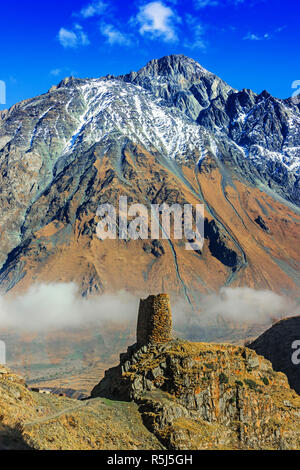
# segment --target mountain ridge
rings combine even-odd
[[[53,281],[63,280],[79,282],[83,293],[114,289],[125,288],[150,291],[167,279],[169,291],[186,292],[188,283],[191,292],[218,287],[225,284],[248,285],[295,292],[299,283],[297,271],[298,197],[299,192],[300,144],[297,131],[300,121],[298,108],[291,101],[287,105],[265,93],[256,95],[249,91],[236,92],[216,76],[207,72],[192,59],[172,56],[149,63],[148,68],[154,74],[162,69],[167,73],[162,80],[148,80],[145,69],[133,76],[93,79],[64,79],[48,93],[16,105],[2,115],[0,126],[1,193],[0,198],[2,213],[0,263],[2,267],[0,274],[2,292],[28,287],[33,279]],[[116,193],[127,195],[131,201],[142,202],[148,206],[152,203],[205,203],[206,212],[207,246],[201,254],[189,254],[174,240],[160,242],[164,248],[157,250],[152,241],[138,244],[111,241],[109,246],[95,238],[97,206],[102,202],[117,203]],[[133,249],[138,277],[133,274],[122,279],[123,261]],[[103,271],[101,257],[107,256],[116,263],[116,272],[109,266]],[[138,78],[140,84],[132,83]]]
[[[147,79],[148,64],[134,75],[120,76],[126,81],[130,81],[153,91],[154,94],[160,96],[180,109],[199,124],[217,133],[224,133],[243,150],[244,156],[252,159],[252,165],[257,162],[258,170],[266,172],[266,168],[261,168],[263,157],[274,162],[272,172],[281,171],[277,166],[280,161],[284,165],[288,161],[279,157],[278,152],[284,150],[288,153],[289,141],[285,149],[284,144],[287,132],[293,125],[290,120],[293,119],[297,129],[296,133],[291,132],[288,140],[296,141],[299,148],[298,136],[300,127],[299,114],[299,104],[293,104],[292,99],[281,100],[273,97],[265,90],[258,94],[246,89],[239,91],[232,88],[216,76],[201,67],[200,78],[204,73],[204,87],[194,82],[190,88],[186,87],[186,94],[182,95],[181,83],[176,83],[168,90],[156,83]],[[295,200],[298,201],[299,191],[299,149],[295,156],[292,149],[287,159],[294,161],[297,176],[295,183]],[[171,63],[179,63],[183,60],[196,66],[200,65],[191,59],[180,55],[176,56],[167,56],[152,63],[157,64],[164,64],[171,57]],[[255,121],[259,122],[263,117],[266,121],[262,128],[257,125]],[[209,84],[205,80],[208,75],[213,81]],[[273,133],[273,138],[268,141],[268,132]],[[282,167],[281,172],[281,177],[284,177],[284,170]],[[254,123],[258,130],[252,131]],[[265,140],[264,146],[259,145]],[[142,80],[145,74],[147,80]],[[293,118],[289,116],[293,112]],[[193,73],[189,76],[194,78]],[[284,197],[289,198],[286,193]]]

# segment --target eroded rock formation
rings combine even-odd
[[[158,295],[141,302],[138,335],[144,340],[128,348],[127,353],[120,355],[120,365],[107,371],[104,378],[92,391],[92,396],[123,400],[134,401],[139,405],[146,426],[168,449],[201,449],[205,448],[256,449],[295,449],[300,447],[300,398],[289,386],[285,374],[274,372],[270,362],[246,347],[221,344],[197,343],[171,339],[167,342],[149,341],[145,344],[144,338],[152,339],[151,331],[145,329],[144,336],[140,330],[147,316],[152,317],[154,300],[162,298]],[[167,325],[166,334],[160,333],[165,339],[169,334],[169,321],[170,311],[167,307],[160,315],[160,322]],[[167,298],[163,297],[163,302],[167,302]]]

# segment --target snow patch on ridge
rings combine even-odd
[[[149,150],[155,148],[161,152],[166,153],[168,157],[173,158],[179,155],[183,155],[201,145],[203,130],[196,124],[184,117],[174,108],[163,107],[160,99],[154,98],[152,94],[140,87],[115,80],[90,80],[82,85],[79,90],[85,103],[85,111],[78,119],[78,125],[65,147],[62,155],[66,155],[73,151],[80,143],[85,146],[90,146],[100,141],[112,131],[116,131],[135,142],[140,143]]]

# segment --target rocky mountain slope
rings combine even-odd
[[[222,142],[225,147],[231,145],[231,157],[234,167],[238,166],[244,175],[252,182],[260,181],[271,186],[289,200],[299,203],[299,164],[300,125],[299,104],[294,104],[291,99],[281,100],[274,98],[265,90],[259,96],[247,89],[240,91],[233,89],[220,79],[187,57],[181,55],[165,57],[159,60],[153,60],[140,70],[121,77],[124,81],[133,83],[151,91],[154,95],[162,98],[171,106],[176,106],[191,119],[214,133]],[[225,136],[230,138],[229,144]],[[220,151],[220,158],[224,157]]]
[[[80,402],[76,400],[31,392],[25,386],[23,381],[9,370],[1,366],[0,377],[0,450],[120,450],[138,450],[162,449],[162,446],[154,435],[147,430],[143,424],[137,405],[133,403],[113,402],[107,399],[97,399]]]
[[[289,387],[285,375],[273,371],[271,363],[251,350],[243,347],[173,340],[168,343],[129,348],[126,354],[121,355],[121,363],[113,370],[107,372],[106,377],[94,390],[92,399],[81,402],[67,398],[35,393],[28,390],[21,379],[1,365],[0,375],[0,449],[38,449],[67,450],[76,449],[113,449],[120,450],[153,449],[300,449],[300,397]]]
[[[43,95],[20,103],[0,114],[0,200],[1,216],[0,239],[1,288],[3,292],[23,290],[36,281],[75,281],[83,294],[117,290],[121,288],[136,292],[167,290],[180,294],[190,303],[195,303],[199,293],[227,285],[248,285],[297,294],[299,286],[299,172],[299,108],[290,100],[278,100],[265,93],[258,96],[248,90],[236,91],[191,59],[178,55],[152,61],[139,71],[120,77],[109,76],[98,79],[66,79]],[[205,244],[202,252],[186,252],[182,240],[99,240],[96,236],[98,204],[108,201],[116,205],[119,195],[127,195],[130,202],[142,203],[149,207],[151,203],[205,203]]]
[[[299,360],[300,354],[297,355],[297,350],[300,350],[300,317],[298,316],[284,319],[276,323],[269,329],[261,335],[255,341],[247,346],[252,349],[272,362],[274,370],[282,372],[287,376],[291,387],[300,395],[300,367]],[[295,358],[293,361],[293,354]]]

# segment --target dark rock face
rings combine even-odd
[[[234,269],[236,269],[238,264],[238,257],[235,251],[232,250],[227,247],[224,240],[222,240],[218,227],[214,220],[209,222],[205,218],[204,224],[204,228],[205,238],[209,240],[209,249],[211,253],[214,257],[218,259],[225,265]]]
[[[285,198],[299,205],[300,201],[299,177],[300,118],[299,107],[290,100],[282,100],[272,97],[266,90],[258,95],[249,90],[236,91],[214,75],[206,70],[193,60],[182,55],[174,55],[150,62],[139,71],[120,77],[124,81],[136,84],[147,89],[164,100],[171,106],[177,107],[190,118],[220,137],[226,136],[237,145],[234,150],[241,149],[243,154],[242,160],[240,156],[234,161],[244,169],[243,174],[250,181],[254,181],[251,172],[255,167],[255,178],[268,185]],[[248,161],[246,173],[244,163],[245,157]]]
[[[209,106],[211,101],[220,97],[225,100],[229,94],[233,92],[232,88],[219,78],[205,69],[199,64],[193,60],[183,55],[173,55],[150,61],[147,65],[137,72],[133,72],[119,78],[123,80],[140,86],[149,90],[156,96],[160,97],[172,106],[176,106],[188,116],[194,120],[197,120],[201,111]]]
[[[300,317],[292,317],[278,322],[248,346],[267,359],[272,363],[274,370],[282,372],[287,375],[290,386],[300,395],[300,364],[293,363],[292,357],[297,348],[293,348],[293,343],[298,341],[300,345]]]
[[[258,216],[255,220],[255,221],[264,231],[268,231],[269,230],[262,217],[260,216]]]
[[[144,242],[143,249],[147,254],[151,254],[155,257],[158,258],[164,255],[165,253],[164,247],[163,247],[162,243],[158,240],[153,240],[153,241],[146,243],[145,244]]]

